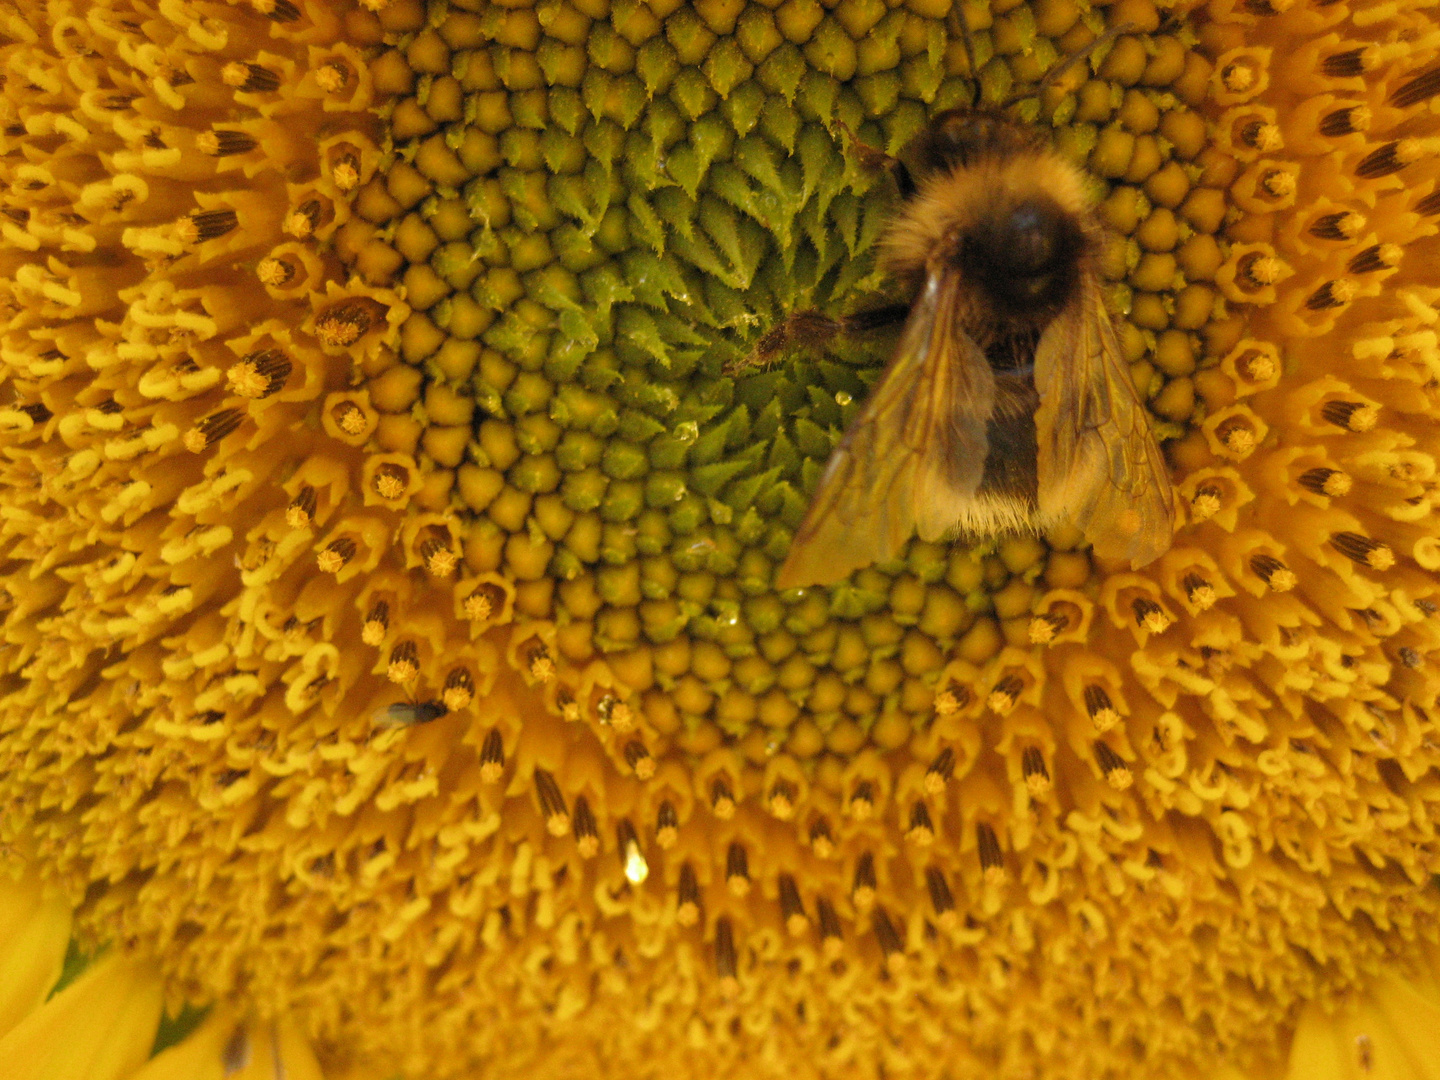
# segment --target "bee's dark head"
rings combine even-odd
[[[1021,151],[1038,149],[1045,144],[1036,130],[993,110],[960,108],[944,111],[932,118],[927,128],[914,138],[901,153],[896,176],[902,195],[909,196],[929,177],[969,165],[988,155],[1007,155]]]
[[[1049,317],[1070,297],[1079,277],[1081,260],[1088,240],[1080,222],[1050,199],[1038,194],[997,206],[995,214],[985,217],[966,231],[961,240],[958,258],[965,272],[981,284],[997,308],[1016,317]]]

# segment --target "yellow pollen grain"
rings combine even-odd
[[[1283,137],[1279,126],[1271,123],[1260,124],[1252,136],[1255,148],[1261,152],[1272,152],[1279,149],[1283,146]]]
[[[427,570],[436,577],[448,577],[456,571],[459,561],[455,553],[445,546],[427,556],[425,562]]]
[[[273,287],[280,287],[285,285],[294,277],[295,271],[293,266],[285,260],[267,257],[259,262],[256,269],[257,276],[261,283]]]
[[[339,161],[332,167],[331,174],[332,180],[341,191],[348,192],[354,190],[359,183],[360,175],[358,164],[352,159],[347,157]]]
[[[1223,505],[1219,494],[1212,488],[1204,488],[1197,491],[1191,502],[1191,510],[1196,520],[1202,521],[1210,518],[1220,511]]]
[[[488,620],[493,612],[493,607],[489,597],[482,592],[475,592],[466,598],[464,604],[464,611],[467,618],[476,621]]]
[[[1222,71],[1221,76],[1225,88],[1233,93],[1240,93],[1248,89],[1255,81],[1255,74],[1252,68],[1245,64],[1235,64],[1227,67]]]
[[[358,435],[365,430],[366,420],[363,411],[353,403],[345,402],[337,410],[336,420],[339,427],[348,434]]]
[[[226,372],[227,382],[232,392],[247,398],[258,398],[264,395],[269,387],[270,380],[259,372],[255,364],[249,361],[242,361],[231,366]]]
[[[1250,261],[1248,265],[1248,276],[1260,286],[1272,284],[1279,279],[1284,269],[1282,262],[1273,256],[1261,256]]]
[[[345,88],[350,80],[349,70],[343,65],[339,63],[333,63],[321,67],[315,72],[316,84],[327,93],[336,93]]]
[[[1225,429],[1221,434],[1221,440],[1224,446],[1232,453],[1240,457],[1248,456],[1255,449],[1256,441],[1254,430],[1243,424],[1235,424]]]
[[[1266,174],[1262,181],[1262,186],[1268,193],[1277,198],[1283,198],[1293,195],[1296,189],[1296,178],[1293,173],[1282,170],[1275,170]]]
[[[311,216],[303,211],[297,209],[289,213],[285,218],[283,224],[284,232],[298,239],[308,238],[314,232],[314,222]]]

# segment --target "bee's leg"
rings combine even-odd
[[[875,332],[899,325],[910,313],[910,305],[892,304],[835,318],[813,310],[796,312],[766,332],[747,356],[725,367],[725,373],[731,375],[767,366],[785,352],[795,348],[811,354],[821,351],[837,337]]]
[[[875,173],[892,170],[901,164],[898,159],[880,149],[862,142],[850,127],[838,117],[834,117],[834,122],[849,142],[851,150],[865,171]]]

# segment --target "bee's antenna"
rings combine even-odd
[[[958,28],[964,46],[973,86],[971,109],[979,108],[982,90],[972,34],[963,10],[963,0],[952,0],[951,18]]]
[[[1108,29],[1089,43],[1052,67],[1033,88],[1010,96],[997,107],[1002,110],[1018,102],[1031,97],[1037,97],[1069,69],[1077,63],[1085,59],[1102,46],[1112,42],[1121,35],[1137,32],[1142,28],[1133,23],[1124,23]]]

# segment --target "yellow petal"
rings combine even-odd
[[[1367,990],[1357,990],[1353,999],[1331,1014],[1312,1004],[1301,1015],[1292,1045],[1288,1080],[1440,1080],[1440,998],[1431,979],[1404,979],[1391,976],[1378,981]]]
[[[236,1020],[233,1013],[216,1009],[189,1035],[147,1062],[127,1080],[229,1080],[226,1071],[226,1049],[236,1034]]]
[[[190,1035],[151,1060],[128,1080],[318,1080],[324,1078],[309,1043],[293,1024],[283,1020],[274,1025],[238,1022],[233,1012],[216,1010]]]
[[[60,975],[70,933],[71,913],[68,903],[44,896],[37,881],[30,876],[17,881],[0,878],[0,1036],[10,1031],[21,1019],[41,1005]]]
[[[125,1080],[148,1056],[162,1011],[161,985],[150,965],[119,953],[98,962],[73,983],[26,1017],[0,1040],[0,1058],[6,1080]]]

